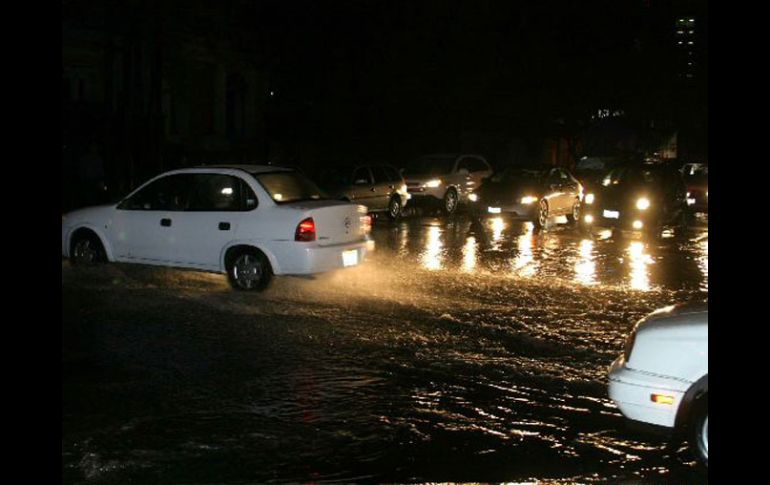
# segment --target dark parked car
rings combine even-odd
[[[371,212],[386,212],[391,219],[398,218],[410,197],[403,178],[394,167],[386,165],[359,165],[361,166],[336,168],[325,171],[317,179],[318,185],[331,197],[358,203],[364,205]]]
[[[687,221],[686,189],[678,170],[672,167],[661,164],[637,164],[617,167],[610,171],[604,178],[591,203],[586,202],[583,209],[583,227],[606,227],[630,230],[641,230],[652,233],[659,234],[663,228],[672,226],[683,227]]]
[[[578,180],[565,169],[546,165],[523,166],[525,167],[510,166],[485,179],[477,192],[476,215],[501,214],[531,221],[539,228],[545,226],[548,218],[553,216],[564,215],[572,222],[578,220],[583,190]]]

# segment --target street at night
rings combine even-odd
[[[742,129],[758,122],[710,114],[709,7],[704,0],[406,0],[237,0],[212,2],[177,0],[62,0],[60,72],[37,79],[61,79],[61,137],[48,161],[60,155],[60,211],[47,207],[57,225],[61,212],[61,436],[53,440],[64,484],[419,483],[708,484],[709,400],[709,226],[722,220],[732,223],[714,232],[743,245],[742,251],[717,250],[747,274],[761,257],[748,225],[733,216],[763,214],[744,197],[762,193],[759,149],[745,157],[734,150],[764,139],[741,134],[721,157],[711,152],[715,117]],[[50,301],[14,279],[18,273],[43,280],[32,261],[44,253],[56,258],[56,239],[25,234],[40,218],[26,208],[34,169],[24,160],[25,175],[9,185],[25,192],[8,209],[24,217],[8,259],[27,265],[9,280],[35,297],[33,307]],[[719,183],[727,171],[737,177],[735,198],[718,188],[710,198],[744,204],[732,212],[709,211],[709,159],[717,158]],[[740,290],[765,287],[719,276],[714,281]],[[55,191],[37,190],[39,203],[54,206]],[[737,59],[757,44],[744,42],[729,55]],[[36,119],[26,131],[50,139]],[[742,82],[749,77],[721,66],[717,70]],[[720,295],[718,306],[737,315],[745,308],[727,305]],[[755,102],[728,100],[762,115]],[[45,243],[43,252],[27,249],[26,241]],[[56,119],[43,101],[45,119]]]
[[[411,216],[392,222],[381,216],[372,227],[369,257],[360,267],[320,274],[313,278],[279,277],[262,293],[232,291],[225,275],[119,263],[76,268],[62,258],[63,474],[67,483],[236,483],[269,482],[558,481],[632,483],[706,483],[706,470],[697,466],[687,445],[632,431],[607,394],[607,371],[636,321],[658,307],[708,297],[708,222],[701,216],[685,231],[653,239],[632,234],[588,236],[567,224],[556,224],[534,232],[532,224],[491,217],[477,224],[463,213],[451,217]]]

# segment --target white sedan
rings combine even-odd
[[[627,340],[625,351],[611,366],[609,372],[609,395],[623,414],[633,422],[646,424],[648,429],[655,429],[686,436],[695,455],[704,465],[708,466],[708,307],[706,301],[663,308],[652,313],[638,322]]]
[[[265,288],[273,275],[305,275],[359,265],[365,257],[370,223],[364,206],[324,198],[314,183],[296,171],[272,166],[245,165],[182,169],[164,173],[145,183],[116,205],[97,206],[74,211],[62,217],[62,254],[76,264],[88,264],[105,261],[128,262],[189,268],[228,274],[232,287],[243,290],[260,290]]]

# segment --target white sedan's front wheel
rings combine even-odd
[[[246,291],[261,291],[267,287],[272,277],[272,269],[269,262],[262,252],[255,250],[243,250],[234,256],[227,268],[229,280],[234,289]]]
[[[91,266],[106,261],[105,250],[99,238],[93,233],[85,231],[79,231],[72,239],[71,246],[72,248],[70,258],[72,264],[76,266]]]

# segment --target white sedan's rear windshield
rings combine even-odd
[[[288,172],[256,173],[254,175],[275,202],[280,203],[294,202],[298,201],[323,199],[324,197],[320,189],[309,179],[297,172]]]

